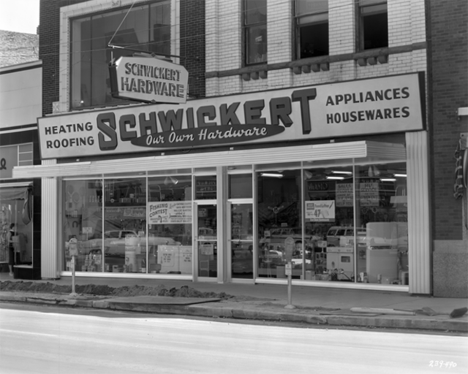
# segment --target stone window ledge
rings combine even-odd
[[[331,63],[350,61],[354,61],[360,66],[383,64],[388,63],[388,56],[394,54],[408,53],[417,50],[426,49],[426,41],[419,43],[415,43],[410,45],[378,49],[360,52],[337,55],[309,58],[287,62],[268,64],[263,64],[236,69],[208,72],[204,74],[207,79],[234,76],[238,75],[245,81],[264,79],[268,78],[268,71],[287,69],[291,69],[294,74],[313,73],[328,71]]]

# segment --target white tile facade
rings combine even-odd
[[[290,68],[276,70],[269,69],[267,78],[247,81],[243,81],[240,74],[222,78],[207,78],[207,96],[213,96],[305,85],[309,85],[422,71],[426,69],[426,49],[420,49],[415,51],[388,55],[388,63],[372,65],[359,66],[355,60],[349,60],[329,63],[329,71],[294,74]],[[206,0],[206,62],[207,72],[217,72],[242,68],[242,0],[229,2]],[[389,47],[402,47],[425,41],[425,9],[424,0],[388,0]],[[268,64],[287,63],[293,61],[293,1],[275,0],[267,0]],[[356,53],[356,0],[329,0],[329,55],[333,56]]]

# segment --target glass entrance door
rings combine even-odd
[[[230,253],[230,274],[232,279],[253,279],[253,218],[252,203],[232,203],[228,204],[229,208],[228,214],[229,220],[228,235],[228,253]]]
[[[204,277],[217,278],[217,253],[218,249],[217,236],[217,208],[216,204],[196,204],[196,211],[197,216],[196,223],[196,247],[198,252],[197,273],[199,277]]]

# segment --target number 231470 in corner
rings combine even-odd
[[[432,360],[430,361],[429,362],[429,367],[436,368],[448,368],[448,369],[457,367],[457,363],[456,363],[452,361],[438,361]]]

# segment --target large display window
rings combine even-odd
[[[285,278],[285,264],[292,262],[292,278],[315,281],[330,281],[408,285],[408,224],[406,194],[406,163],[388,163],[384,164],[368,164],[357,166],[334,166],[306,168],[302,170],[271,170],[258,172],[257,208],[258,220],[258,277]],[[292,255],[288,255],[286,249],[288,242],[293,246]]]
[[[286,262],[285,243],[286,238],[292,238],[294,242],[293,261],[297,266],[295,270],[298,275],[303,265],[302,259],[302,249],[307,246],[303,243],[301,208],[301,170],[275,170],[260,171],[257,176],[258,185],[257,194],[258,230],[260,241],[258,256],[258,277],[285,277],[284,268]]]
[[[123,176],[106,175],[99,179],[89,178],[63,181],[63,211],[64,269],[71,270],[70,248],[78,247],[75,269],[80,272],[98,272],[182,275],[217,278],[220,270],[218,260],[227,261],[230,278],[252,279],[285,278],[285,264],[292,263],[292,278],[313,282],[320,281],[399,285],[408,285],[408,235],[406,162],[355,163],[343,160],[318,163],[301,162],[256,166],[255,171],[234,172],[227,170],[226,186],[213,174],[198,174],[191,169],[143,173]],[[218,215],[222,204],[226,204],[226,218],[220,222]]]
[[[149,199],[147,207],[149,243],[150,243],[149,264],[151,273],[170,274],[192,274],[192,184],[191,175],[175,175],[169,176],[150,177],[148,181]]]
[[[63,185],[63,206],[64,268],[71,271],[71,260],[70,249],[76,245],[78,253],[75,259],[75,270],[81,272],[192,274],[192,235],[191,176],[124,177],[118,178],[83,180],[64,180]]]
[[[32,266],[33,258],[33,227],[32,218],[33,214],[32,207],[32,203],[33,195],[31,186],[27,187],[22,187],[0,188],[0,263],[8,263],[12,265],[17,265]],[[8,240],[10,231],[12,234],[12,240],[14,249],[13,254],[9,251],[9,244]]]

